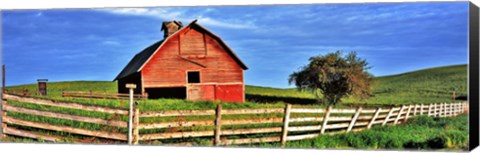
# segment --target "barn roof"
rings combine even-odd
[[[244,70],[248,69],[248,68],[239,58],[227,44],[218,36],[212,32],[196,23],[197,20],[194,20],[194,21],[188,24],[187,26],[183,27],[173,34],[162,40],[156,42],[135,55],[129,62],[125,68],[120,72],[114,80],[114,81],[131,75],[142,70],[143,67],[150,59],[159,49],[163,44],[165,42],[170,38],[177,34],[179,30],[180,31],[184,29],[193,25],[195,25],[203,30],[209,34],[218,41],[221,45],[225,47],[230,56],[232,56],[234,59]]]

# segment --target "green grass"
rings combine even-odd
[[[425,116],[414,117],[405,124],[393,126],[377,127],[359,132],[333,135],[323,135],[315,138],[295,141],[290,141],[286,143],[286,148],[315,148],[322,149],[326,148],[335,149],[350,149],[354,148],[359,149],[390,149],[401,150],[405,149],[436,150],[440,149],[445,150],[468,150],[468,122],[468,115],[464,114],[451,118],[436,118]],[[264,143],[260,144],[252,144],[246,146],[257,147],[279,147],[280,143]]]
[[[346,105],[395,105],[440,102],[451,102],[452,96],[452,91],[456,89],[456,95],[465,98],[467,94],[467,65],[455,65],[421,70],[396,75],[377,77],[374,79],[373,92],[373,96],[364,100],[357,99],[353,97],[348,97],[344,98],[342,103]],[[277,102],[310,103],[315,102],[315,96],[308,92],[300,92],[293,88],[284,89],[247,85],[245,90],[248,103],[234,106],[237,107],[251,108],[258,107],[270,107],[266,105],[261,106],[256,104],[267,102],[278,106]],[[61,100],[61,90],[72,91],[85,91],[106,92],[113,93],[117,92],[117,86],[116,82],[102,81],[74,81],[70,82],[48,82],[48,91],[49,97]],[[201,102],[192,104],[184,103],[184,100],[168,100],[163,99],[159,100],[148,100],[143,103],[152,103],[147,109],[161,107],[167,109],[182,109],[186,108],[197,109],[202,109],[213,108],[213,104]],[[7,87],[10,90],[16,90],[27,89],[30,91],[36,91],[38,85],[34,84],[29,84]],[[108,103],[109,106],[120,107],[118,100],[102,100],[99,104]],[[76,98],[65,99],[66,100],[83,100]],[[163,102],[156,104],[159,101]]]
[[[374,130],[368,130],[364,132],[331,136],[322,136],[315,139],[289,142],[286,147],[299,148],[311,147],[318,148],[384,148],[393,149],[408,148],[412,146],[419,146],[423,148],[436,147],[428,143],[440,143],[446,148],[461,148],[465,146],[464,139],[465,135],[464,131],[468,122],[462,122],[466,118],[456,117],[457,121],[448,119],[440,119],[432,123],[428,118],[412,119],[411,124],[392,127],[384,127]],[[457,95],[466,97],[467,78],[466,65],[458,65],[428,69],[397,75],[377,77],[373,87],[374,97],[362,101],[351,97],[345,98],[342,105],[335,106],[335,108],[350,108],[354,105],[397,105],[415,103],[450,102],[452,89],[456,87]],[[224,109],[261,108],[284,108],[284,102],[300,102],[292,107],[318,107],[325,108],[325,104],[311,104],[316,101],[314,96],[307,92],[300,92],[293,88],[284,89],[254,86],[246,85],[247,102],[243,103],[228,103],[203,101],[193,102],[177,99],[138,100],[140,111],[180,110],[216,109],[217,104],[221,103]],[[65,98],[61,96],[62,90],[69,91],[87,91],[117,93],[117,82],[99,81],[73,81],[69,82],[48,82],[48,96],[43,97],[56,100],[124,109],[128,108],[128,100],[76,98]],[[125,128],[117,128],[101,125],[43,117],[18,113],[7,113],[10,116],[30,121],[37,121],[57,125],[69,126],[94,130],[119,131],[125,132]],[[127,120],[126,116],[118,116],[102,113],[87,111],[8,101],[12,105],[25,108],[106,119],[111,120]],[[258,115],[245,115],[225,116],[224,119],[231,119],[261,117],[282,117],[277,114],[262,114]],[[260,124],[258,125],[241,125],[225,126],[225,129],[234,128],[278,127],[282,124]],[[140,118],[141,123],[179,120],[179,117],[165,117],[163,118]],[[36,92],[37,84],[27,84],[7,87],[8,90],[19,90],[26,89]],[[83,138],[79,135],[36,129],[31,129],[36,131],[69,137]],[[212,120],[214,116],[194,117],[180,118],[184,120]],[[153,129],[149,130],[141,130],[140,133],[148,133],[163,132],[171,129]],[[213,126],[180,129],[176,130],[212,130]],[[194,138],[195,142],[202,144],[208,144],[206,139]],[[316,116],[320,114],[296,114],[297,117],[304,116]],[[11,141],[39,141],[21,138]],[[279,145],[277,144],[266,143],[259,146]],[[30,128],[13,125],[17,128],[26,129]],[[319,123],[304,123],[317,125]],[[422,124],[422,122],[428,123],[428,125]],[[256,136],[266,136],[264,135],[252,135]]]
[[[452,65],[454,66],[449,66],[426,69],[396,75],[377,77],[374,79],[373,90],[373,96],[364,100],[357,99],[352,97],[343,98],[343,104],[385,105],[394,105],[422,103],[426,104],[434,102],[450,102],[452,98],[452,92],[455,88],[457,97],[461,96],[465,98],[467,94],[467,65]],[[246,94],[282,97],[291,97],[309,99],[314,99],[315,97],[311,94],[307,92],[301,92],[291,88],[287,89],[282,89],[265,87],[251,86],[246,86]]]

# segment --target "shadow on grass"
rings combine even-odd
[[[283,102],[293,104],[318,104],[318,101],[315,99],[302,98],[288,97],[280,97],[272,96],[260,95],[246,94],[246,99],[249,101],[251,101],[259,103],[274,103],[282,101]]]
[[[304,98],[288,97],[282,97],[272,96],[262,95],[246,94],[246,100],[257,103],[266,103],[264,104],[281,102],[298,105],[313,105],[311,104],[320,105],[327,105],[326,103],[320,102],[315,99]],[[371,108],[382,107],[386,107],[395,106],[392,104],[371,104],[361,103],[358,103],[354,104],[336,104],[339,105],[350,107],[360,107]]]
[[[467,96],[465,95],[461,95],[463,96],[459,96],[455,97],[455,100],[462,100],[466,101],[467,100]]]

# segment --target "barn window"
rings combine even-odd
[[[200,83],[200,72],[188,72],[188,76],[187,77],[188,83]]]

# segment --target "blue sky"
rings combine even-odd
[[[341,50],[345,52],[356,51],[361,58],[365,58],[372,67],[369,71],[376,76],[395,74],[432,67],[467,63],[468,11],[468,2],[446,2],[442,3],[389,3],[351,4],[293,5],[238,6],[129,8],[85,9],[23,10],[8,10],[2,12],[2,58],[7,67],[7,85],[34,83],[40,78],[47,78],[51,81],[96,80],[111,81],[122,69],[135,54],[156,41],[163,39],[163,34],[160,30],[162,21],[179,20],[186,24],[195,19],[202,25],[218,35],[229,45],[249,68],[245,73],[245,84],[276,87],[289,87],[287,79],[289,74],[306,64],[309,57]]]

